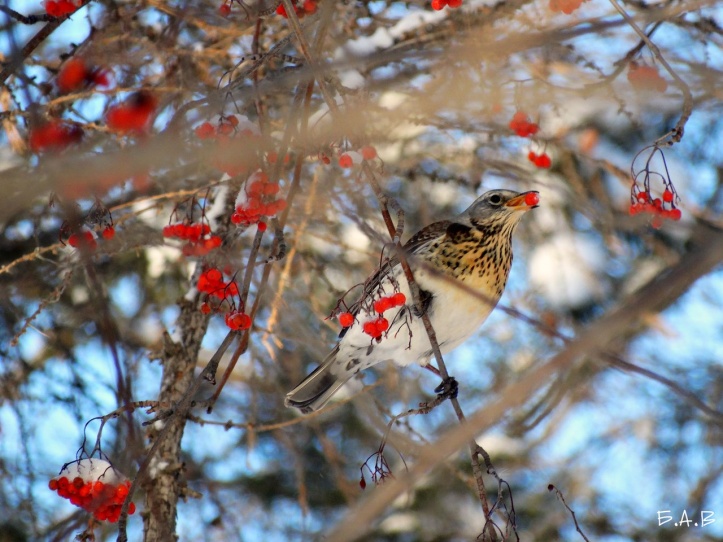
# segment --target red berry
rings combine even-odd
[[[648,202],[650,198],[649,199],[649,194],[646,192],[639,192],[636,197],[638,201],[643,202]]]
[[[539,155],[535,161],[534,162],[535,165],[540,168],[550,168],[551,166],[551,160],[549,156],[547,154],[543,153],[543,154]]]
[[[205,302],[203,303],[202,303],[200,308],[200,312],[204,314],[208,314],[211,312],[211,308],[209,304]]]
[[[389,321],[385,318],[382,317],[375,321],[379,335],[380,335],[385,331],[387,330],[389,326]]]
[[[231,11],[231,6],[227,4],[224,4],[220,6],[219,11],[220,15],[224,17],[228,17],[230,15]]]
[[[392,299],[393,306],[401,306],[405,304],[406,302],[406,298],[405,294],[399,292],[395,294],[394,294],[391,299]]]
[[[377,152],[375,148],[372,146],[368,145],[361,148],[360,152],[364,160],[372,160],[376,158],[377,156]]]
[[[89,75],[89,71],[84,61],[79,58],[70,58],[61,68],[56,79],[56,83],[61,93],[67,93],[81,89],[86,83]]]
[[[122,134],[129,132],[140,132],[144,130],[149,123],[151,117],[157,106],[157,98],[146,91],[141,91],[134,94],[121,104],[116,105],[110,108],[106,116],[106,120],[109,128]]]
[[[339,320],[340,325],[345,328],[350,327],[354,322],[354,318],[352,314],[348,312],[345,312],[340,314],[338,318]]]
[[[107,226],[102,232],[102,236],[105,240],[109,240],[113,238],[115,234],[115,230],[113,226]]]
[[[673,201],[674,197],[673,192],[668,189],[666,189],[663,193],[663,201],[667,202],[669,203]]]
[[[438,11],[443,9],[447,3],[447,0],[431,0],[431,5],[432,9]]]
[[[58,480],[54,479],[51,479],[48,484],[50,490],[55,491],[58,489]]]
[[[352,167],[353,163],[352,157],[347,154],[348,153],[344,153],[339,156],[338,163],[339,161],[339,166],[343,168],[348,168]]]
[[[266,231],[267,230],[267,226],[266,222],[260,221],[257,225],[258,230],[262,232]]]
[[[377,327],[375,321],[368,321],[363,324],[363,332],[368,335],[375,337],[381,335],[377,333]]]
[[[528,192],[525,196],[525,204],[529,206],[534,206],[539,204],[539,194],[536,192]]]
[[[385,312],[386,310],[390,309],[392,305],[390,297],[382,297],[374,302],[373,305],[375,312],[381,314]]]
[[[32,128],[29,133],[29,146],[32,151],[37,152],[48,150],[61,150],[71,144],[80,140],[83,134],[82,129],[78,126],[66,124],[58,120],[52,120],[44,124],[38,125]]]
[[[195,128],[194,132],[196,136],[200,139],[207,139],[213,137],[216,133],[216,129],[213,125],[208,122],[205,122]]]
[[[674,208],[676,209],[671,209],[669,212],[669,218],[674,221],[677,221],[681,219],[682,215],[682,213],[680,209]]]

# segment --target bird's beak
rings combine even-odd
[[[534,208],[538,206],[540,200],[538,191],[529,191],[516,196],[505,203],[505,206],[517,211],[526,211]]]

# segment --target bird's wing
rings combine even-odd
[[[379,288],[384,279],[389,275],[395,272],[392,271],[399,265],[399,257],[395,255],[384,262],[363,284],[363,290],[355,302],[349,308],[349,312],[356,317],[366,300],[372,296]],[[451,223],[450,221],[441,221],[428,225],[419,231],[408,240],[402,247],[407,253],[412,255],[420,252],[431,242],[435,239],[444,234]],[[339,335],[341,339],[349,328],[343,328]]]

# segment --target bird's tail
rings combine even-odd
[[[344,371],[339,367],[334,367],[338,348],[335,348],[320,365],[299,384],[285,396],[285,406],[298,408],[303,413],[310,413],[323,407],[338,389],[353,376],[353,372]],[[334,368],[338,370],[338,374],[333,371]]]

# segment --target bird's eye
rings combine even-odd
[[[488,201],[492,204],[494,205],[498,205],[500,204],[502,200],[501,196],[497,194],[494,194],[490,196]]]

